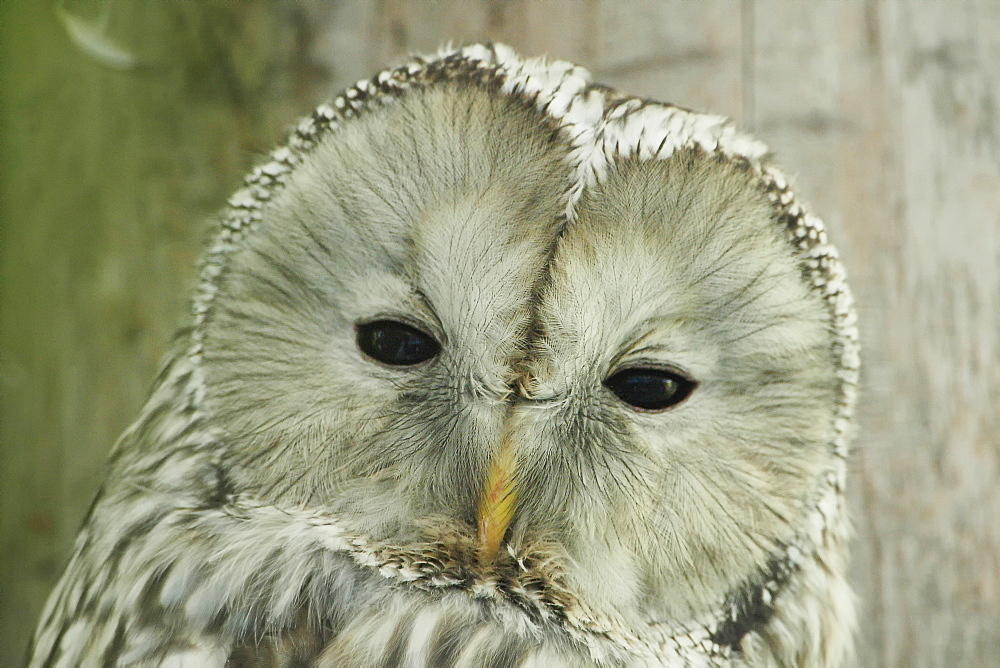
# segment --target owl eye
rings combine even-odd
[[[385,364],[395,366],[412,366],[429,360],[439,354],[441,346],[433,337],[407,324],[390,320],[379,320],[357,325],[357,344],[360,350],[370,357]]]
[[[651,411],[664,410],[681,402],[689,396],[697,385],[696,382],[676,372],[657,368],[631,368],[619,371],[605,380],[604,384],[620,399],[634,408]]]

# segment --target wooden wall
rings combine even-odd
[[[851,500],[856,526],[853,578],[862,605],[859,666],[1000,666],[1000,104],[1000,3],[887,0],[796,2],[614,0],[382,2],[300,0],[293,3],[70,0],[64,5],[80,19],[106,22],[103,37],[137,59],[132,68],[74,46],[51,3],[10,0],[0,5],[0,149],[2,249],[2,527],[0,664],[16,665],[44,598],[64,564],[72,539],[97,487],[106,450],[138,410],[173,328],[184,321],[197,258],[207,231],[202,221],[220,206],[255,159],[281,140],[286,126],[332,92],[414,51],[429,52],[445,41],[504,40],[528,55],[545,53],[589,66],[596,78],[631,92],[730,115],[774,147],[839,243],[860,305],[865,365],[859,438],[851,476]]]

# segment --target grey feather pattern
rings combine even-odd
[[[859,362],[855,313],[843,268],[820,220],[799,202],[765,147],[720,118],[631,97],[591,83],[587,71],[563,62],[520,58],[501,44],[449,50],[381,73],[315,110],[232,199],[202,268],[192,328],[182,331],[142,413],[112,452],[108,475],[36,631],[30,665],[512,665],[829,666],[849,660],[855,613],[846,575],[848,526],[843,496]],[[654,416],[626,414],[594,389],[616,361],[604,342],[653,306],[657,330],[641,329],[705,380],[683,410],[673,411],[667,437]],[[338,346],[362,316],[398,312],[400,303],[440,335],[449,356],[419,379],[369,367]],[[472,506],[503,422],[523,440],[522,501],[499,558],[486,564],[477,559]],[[623,259],[648,272],[616,278]]]

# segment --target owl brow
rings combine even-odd
[[[786,324],[795,320],[795,314],[775,314],[771,316],[771,321],[763,324],[749,331],[733,337],[722,340],[724,344],[730,344],[742,341],[766,330]]]
[[[689,287],[694,287],[711,277],[721,272],[744,259],[737,254],[726,260],[726,258],[737,249],[737,242],[733,242],[727,246],[715,259],[711,265],[699,276],[688,282]],[[701,251],[708,247],[706,242]]]
[[[336,285],[341,286],[343,285],[343,278],[336,275],[330,268],[327,263],[317,256],[311,248],[307,247],[303,247],[303,249],[316,266],[318,266],[333,280]],[[334,261],[333,257],[327,249],[327,254],[331,261]],[[307,227],[303,225],[304,229],[308,229]],[[310,231],[310,236],[312,236],[312,232]]]
[[[611,361],[609,366],[613,368],[619,364],[623,358],[645,351],[664,352],[676,352],[676,350],[662,345],[653,343],[639,348],[642,343],[655,335],[660,326],[667,323],[672,324],[683,322],[686,320],[674,315],[661,315],[644,319],[630,330],[620,351]]]
[[[748,281],[724,300],[720,302],[712,302],[711,304],[716,310],[720,311],[726,307],[731,305],[748,292],[755,286],[759,284],[772,267],[765,263],[757,273]],[[737,313],[778,287],[776,282],[772,282],[765,290],[761,291],[742,302],[735,308],[726,312],[725,315],[729,316]]]
[[[314,244],[320,248],[331,262],[335,262],[336,260],[331,248],[321,240],[319,236],[306,221],[304,216],[297,211],[293,212],[293,219]],[[343,278],[335,274],[328,264],[318,257],[310,246],[305,245],[300,248],[305,251],[308,256],[318,266],[332,279],[336,285],[343,285]],[[317,217],[310,207],[305,207],[311,216],[315,219]]]
[[[307,201],[299,201],[299,206],[291,211],[292,218],[315,245],[319,247],[330,259],[334,259],[332,249],[316,234],[311,225],[306,224],[306,213],[312,220],[322,219],[322,215],[317,212]],[[311,253],[310,247],[305,249]],[[298,211],[300,207],[303,211]]]
[[[432,333],[441,338],[440,344],[447,344],[447,338],[444,327],[428,295],[419,287],[407,278],[403,279],[416,301],[430,317],[435,331]]]
[[[640,347],[627,350],[626,356],[636,356],[635,363],[646,362],[646,361],[654,363],[659,366],[663,363],[656,360],[647,360],[640,357],[641,354],[648,353],[653,355],[662,354],[670,355],[678,352],[677,348],[661,344],[654,343]],[[675,365],[667,364],[668,368],[675,368]]]
[[[380,148],[372,137],[370,130],[366,128],[365,133],[369,138],[367,147],[371,149],[371,154],[377,157],[381,163],[378,168],[369,171],[358,169],[351,171],[350,178],[362,185],[368,195],[379,201],[400,220],[408,220],[409,211],[399,208],[401,203],[413,197],[409,187],[413,184],[404,184],[402,177],[403,173],[398,167],[398,156]],[[346,213],[352,209],[345,194],[338,188],[331,188],[327,191],[336,201],[341,210]],[[392,198],[388,197],[384,189],[380,185],[381,181],[394,184],[396,195],[401,190],[405,191],[407,198],[400,197]],[[369,229],[363,225],[357,228],[360,234],[365,234]],[[357,196],[357,188],[349,188],[347,194]],[[342,154],[342,147],[337,147],[338,154]],[[382,178],[387,171],[390,178]],[[373,234],[370,239],[374,239]]]

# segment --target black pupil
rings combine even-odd
[[[634,407],[649,410],[661,410],[679,403],[689,396],[695,386],[694,382],[674,372],[660,369],[638,368],[619,371],[605,381],[605,385],[622,401]]]
[[[399,366],[415,365],[433,358],[440,350],[440,345],[433,337],[409,325],[388,319],[357,325],[357,345],[367,355],[388,365]]]

